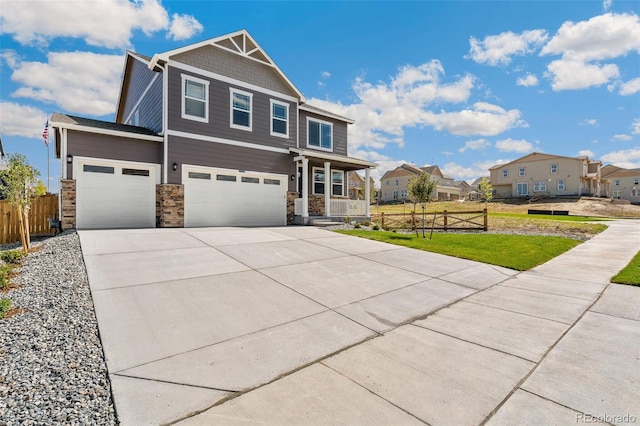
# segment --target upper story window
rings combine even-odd
[[[271,135],[275,136],[284,137],[288,137],[289,123],[289,104],[273,100],[270,100],[271,110]]]
[[[508,177],[509,175],[509,173],[508,169],[503,169],[502,174],[504,178]]]
[[[182,74],[182,111],[181,116],[184,118],[204,122],[208,122],[208,109],[209,83],[208,81],[189,76]]]
[[[308,118],[308,128],[307,145],[310,147],[315,147],[323,150],[332,151],[333,147],[333,127],[332,123],[317,120]]]
[[[640,184],[640,178],[634,178],[634,185],[636,185]]]
[[[620,186],[620,179],[616,179],[615,182],[615,186]]]
[[[245,130],[252,130],[252,99],[253,95],[250,93],[231,88],[230,89],[231,115],[230,119],[231,121],[230,127]]]
[[[395,180],[395,185],[398,186],[399,186],[399,180]]]
[[[556,164],[551,164],[551,173],[558,173],[558,165]]]
[[[519,167],[519,176],[525,176],[526,174],[526,169],[525,167],[521,167],[520,169]]]

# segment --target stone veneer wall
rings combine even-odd
[[[287,192],[287,224],[290,225],[294,223],[295,209],[295,199],[299,198],[299,193],[297,192]]]
[[[72,229],[76,228],[76,180],[71,179],[60,180],[61,204],[61,210],[62,214],[61,221],[63,230]]]
[[[178,227],[184,227],[184,186],[177,184],[158,184],[156,187],[156,226],[161,228]]]

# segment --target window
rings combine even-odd
[[[390,185],[390,181],[388,179],[386,182],[387,187],[388,186]]]
[[[393,191],[393,199],[396,200],[398,199],[399,195],[399,191],[395,190],[397,191]]]
[[[278,179],[271,179],[265,178],[264,180],[264,184],[269,185],[280,185],[281,181]]]
[[[341,171],[332,171],[332,195],[337,196],[342,196],[343,194],[343,183],[344,173]]]
[[[236,182],[236,176],[231,175],[227,175],[217,174],[216,176],[216,180],[219,181],[225,181]]]
[[[114,167],[105,166],[89,165],[85,164],[84,166],[83,164],[83,172],[101,173],[110,174],[114,174]]]
[[[211,174],[207,173],[191,172],[190,173],[189,171],[188,176],[190,179],[196,179],[211,180]]]
[[[316,194],[324,194],[324,169],[320,168],[315,168],[314,166],[313,171],[313,193]]]
[[[395,185],[398,186],[399,186],[399,180],[395,180]]]
[[[208,102],[209,82],[207,81],[184,75],[182,75],[182,118],[190,119],[195,121],[208,122]]]
[[[288,104],[276,101],[274,100],[270,100],[271,108],[271,135],[275,136],[284,137],[288,137],[288,129],[289,131],[288,118],[289,114],[288,112],[289,108]]]
[[[615,186],[620,186],[620,179],[617,179],[613,182],[615,182]]]
[[[318,121],[312,119],[308,119],[308,128],[307,145],[311,147],[316,147],[325,150],[332,151],[332,130],[333,126],[331,123]]]
[[[123,168],[122,170],[122,174],[124,175],[139,176],[147,176],[147,178],[150,174],[149,170],[145,169],[141,169]]]
[[[401,190],[401,197],[403,198],[407,198],[407,190]]]
[[[251,115],[252,111],[252,94],[247,92],[240,91],[236,89],[230,88],[231,115],[230,120],[231,122],[230,127],[250,131],[252,128],[252,119]]]
[[[503,169],[502,174],[504,178],[505,176],[505,178],[509,176],[509,174],[508,169]]]
[[[558,173],[558,165],[556,164],[551,164],[551,173],[553,174]]]
[[[526,182],[522,183],[517,183],[517,192],[518,196],[524,196],[528,195],[528,183]]]
[[[536,192],[543,192],[547,190],[547,181],[535,181],[534,183],[534,187],[533,191]]]
[[[634,181],[634,185],[636,185],[640,184],[640,178],[634,178],[633,183]]]
[[[526,174],[526,169],[525,167],[521,167],[520,169],[519,167],[519,176],[525,176]]]
[[[558,185],[557,189],[560,191],[564,191],[565,189],[565,183],[564,179],[560,179],[559,181],[558,179]]]
[[[241,177],[241,182],[246,183],[254,183],[259,184],[259,178],[253,177]]]

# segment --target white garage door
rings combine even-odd
[[[182,166],[182,178],[185,194],[185,227],[208,226],[273,226],[286,225],[286,205],[287,175],[269,174],[255,172],[209,168],[193,166]]]
[[[103,228],[124,228],[155,227],[155,201],[156,185],[159,181],[160,166],[156,164],[127,162],[75,157],[74,162],[74,175],[76,179],[76,227],[80,229]]]

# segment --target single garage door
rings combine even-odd
[[[273,226],[286,225],[286,205],[287,175],[269,174],[256,172],[189,166],[182,166],[182,181],[184,185],[185,199],[185,227],[210,226]]]
[[[147,163],[127,162],[75,157],[74,162],[74,176],[76,180],[76,225],[78,229],[105,228],[130,228],[155,227],[155,210],[156,186],[160,178],[160,165]]]

